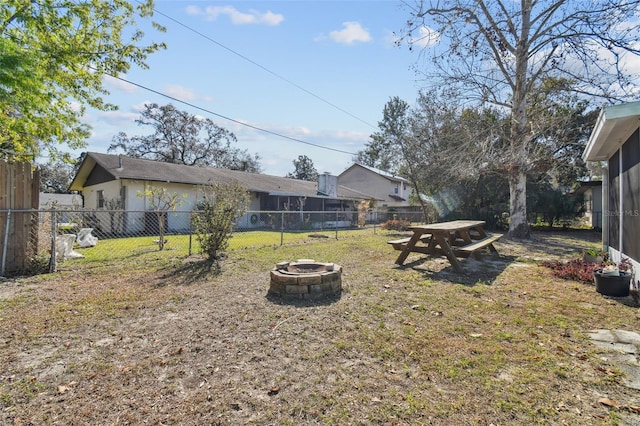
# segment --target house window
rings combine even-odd
[[[97,208],[104,208],[105,201],[104,196],[104,192],[103,190],[99,190],[98,192],[97,190]]]
[[[396,185],[394,189],[394,193],[397,194],[398,194],[399,190],[398,186]]]

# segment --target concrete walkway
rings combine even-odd
[[[590,331],[588,334],[595,345],[607,351],[609,355],[605,355],[605,359],[615,365],[624,375],[622,379],[622,383],[629,388],[640,391],[640,334],[631,331],[598,329]],[[640,415],[620,412],[625,425],[640,426]],[[635,397],[636,401],[640,398],[640,392]]]

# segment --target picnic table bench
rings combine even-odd
[[[388,241],[387,243],[393,246],[394,249],[398,250],[402,250],[403,246],[404,245],[405,245],[410,241],[411,237],[407,237],[405,238]],[[423,234],[420,238],[421,241],[426,242],[431,238],[431,234]]]
[[[492,243],[499,240],[503,235],[501,234],[493,234],[481,239],[465,245],[461,247],[456,247],[456,251],[465,252],[472,254],[477,252],[477,251],[486,247],[492,252],[498,253]]]
[[[457,257],[466,257],[473,256],[480,260],[480,251],[486,248],[493,253],[498,253],[493,244],[504,235],[500,234],[489,235],[483,229],[485,221],[457,220],[453,221],[415,226],[409,228],[414,234],[410,237],[389,241],[388,242],[393,248],[401,252],[396,260],[396,264],[402,265],[411,252],[416,252],[431,255],[442,255],[446,256],[455,270],[461,273],[462,267]]]

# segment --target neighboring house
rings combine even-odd
[[[359,201],[372,198],[372,196],[338,185],[336,176],[321,175],[318,183],[281,177],[223,169],[190,166],[98,153],[87,153],[84,158],[70,186],[70,190],[82,193],[85,209],[115,209],[128,211],[124,226],[125,233],[139,230],[141,222],[146,227],[153,227],[153,215],[149,200],[141,196],[150,186],[165,187],[169,193],[187,194],[175,211],[189,212],[195,209],[202,198],[200,187],[211,183],[237,181],[247,188],[251,194],[248,212],[269,211],[301,211],[296,220],[305,220],[304,211],[341,212],[355,212]],[[244,228],[255,228],[267,226],[267,215],[248,213],[239,220],[238,226]],[[173,214],[168,217],[167,230],[181,232],[189,229],[188,215]],[[353,215],[344,214],[345,221]]]
[[[573,193],[576,195],[583,195],[584,211],[584,218],[593,229],[602,229],[602,181],[598,180],[593,180],[591,181],[580,181],[577,188]]]
[[[61,194],[40,192],[39,197],[39,208],[47,210],[51,209],[66,210],[78,210],[83,207],[81,195],[75,194]]]
[[[83,202],[82,197],[78,194],[60,194],[39,192],[39,210],[53,210],[60,211],[60,213],[56,213],[56,220],[59,225],[72,223],[78,216],[78,212],[83,208]]]
[[[636,271],[640,271],[640,180],[640,102],[603,107],[583,154],[583,160],[591,162],[603,162],[604,168],[602,186],[602,205],[603,217],[602,230],[603,244],[608,251],[613,261],[619,261],[622,256],[630,258]]]
[[[401,177],[370,167],[355,162],[354,164],[338,175],[338,183],[343,186],[371,194],[376,200],[382,200],[377,207],[408,207],[411,189],[407,180]]]

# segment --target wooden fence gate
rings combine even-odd
[[[0,244],[2,248],[0,252],[0,275],[9,272],[23,271],[28,269],[33,253],[30,253],[30,248],[37,247],[38,225],[38,220],[33,220],[32,215],[24,212],[28,210],[37,210],[39,206],[39,195],[40,171],[29,163],[11,163],[0,160]]]

